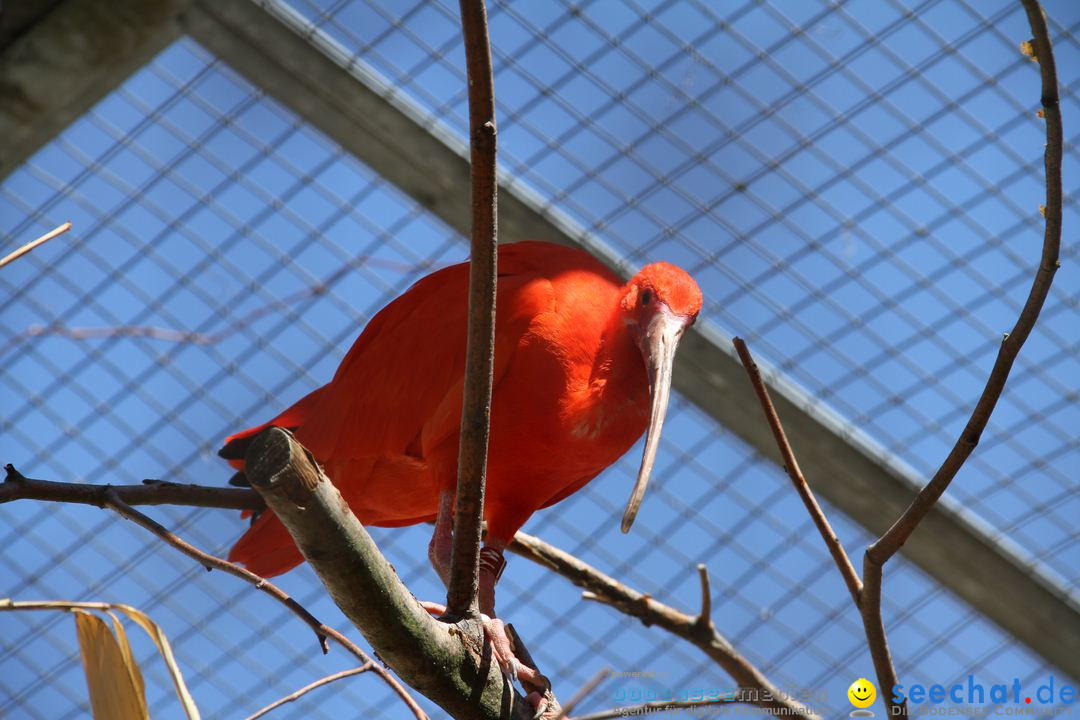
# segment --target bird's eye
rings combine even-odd
[[[641,297],[641,305],[647,305],[651,303],[652,297],[652,292],[647,289],[642,292]]]

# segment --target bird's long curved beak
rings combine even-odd
[[[651,395],[650,418],[642,460],[635,484],[621,523],[622,533],[629,532],[639,510],[652,470],[668,405],[675,352],[679,341],[690,320],[685,317],[677,315],[661,303],[653,316],[641,339],[641,349],[648,373]]]

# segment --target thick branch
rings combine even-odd
[[[628,615],[638,618],[645,625],[656,625],[696,646],[725,670],[741,687],[760,690],[761,698],[753,704],[775,709],[784,709],[790,712],[806,713],[808,709],[793,700],[778,699],[785,696],[752,664],[734,649],[730,642],[711,627],[699,622],[697,616],[683,613],[640,592],[629,587],[569,554],[537,538],[519,531],[509,549],[516,553],[556,572],[588,592],[582,596],[607,604]],[[765,700],[766,690],[772,699]]]
[[[434,701],[456,719],[532,718],[531,708],[503,676],[476,621],[452,625],[434,620],[408,591],[338,492],[304,448],[286,431],[272,427],[257,435],[246,454],[246,475],[290,533],[297,545],[342,611],[361,631],[378,654],[406,682]]]
[[[492,65],[484,0],[460,0],[467,63],[472,171],[472,222],[467,353],[461,428],[451,576],[447,598],[448,614],[458,617],[475,617],[477,613],[478,569],[489,429],[493,367],[497,251],[496,134]]]
[[[1002,392],[1018,353],[1032,330],[1047,297],[1056,271],[1060,265],[1059,254],[1062,223],[1062,195],[1061,174],[1062,152],[1062,127],[1055,62],[1043,12],[1037,0],[1022,0],[1034,37],[1031,43],[1041,71],[1041,92],[1042,114],[1046,123],[1047,141],[1044,155],[1046,174],[1045,232],[1040,262],[1025,304],[1012,330],[1005,335],[987,382],[965,427],[951,451],[930,481],[890,529],[868,548],[867,559],[881,566],[898,551],[944,492],[977,445]]]
[[[735,336],[733,343],[754,389],[778,447],[783,462],[783,466],[816,526],[847,586],[855,606],[859,605],[862,584],[838,537],[825,516],[799,466],[759,370],[743,340]]]
[[[28,499],[91,505],[106,507],[105,496],[111,487],[121,501],[129,505],[159,505],[163,504],[238,510],[265,510],[265,503],[257,493],[248,489],[213,487],[157,481],[145,481],[143,485],[103,485],[57,482],[31,479],[23,476],[10,464],[6,464],[6,478],[0,485],[0,504],[20,499]]]

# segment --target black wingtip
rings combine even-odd
[[[227,460],[244,460],[248,450],[258,433],[235,438],[218,451],[218,456]],[[296,431],[297,427],[286,427],[285,430],[292,433]]]
[[[251,442],[251,438],[237,438],[228,443],[217,452],[218,456],[227,460],[244,460],[247,449]]]
[[[244,472],[240,471],[233,475],[228,482],[229,485],[235,487],[242,487],[247,488],[251,486]]]

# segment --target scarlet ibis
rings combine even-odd
[[[695,321],[702,305],[702,291],[685,271],[664,262],[649,264],[626,283],[586,252],[550,243],[522,242],[499,247],[494,379],[485,510],[488,531],[481,562],[481,611],[494,616],[494,586],[504,566],[503,549],[532,514],[573,494],[624,454],[648,428],[640,470],[621,525],[627,532],[645,493],[667,407],[674,354],[683,331]],[[342,362],[332,380],[265,424],[228,437],[220,454],[240,469],[249,438],[269,425],[288,428],[312,452],[362,523],[390,527],[437,521],[428,556],[443,581],[448,579],[466,345],[468,264],[462,262],[427,275],[373,317]],[[228,555],[262,576],[280,575],[303,560],[281,521],[268,511],[258,518]]]

